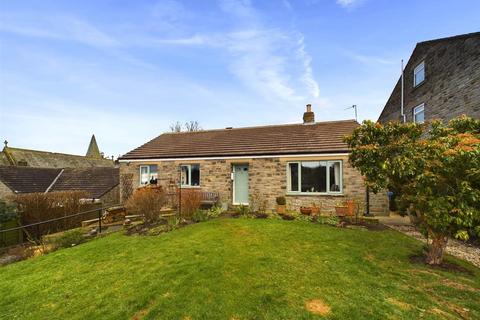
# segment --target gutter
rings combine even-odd
[[[130,158],[124,159],[120,158],[119,162],[123,163],[134,162],[163,161],[177,161],[200,160],[217,160],[240,159],[244,159],[267,158],[278,158],[301,157],[322,157],[343,156],[348,155],[350,151],[339,151],[336,153],[303,153],[296,154],[264,155],[256,155],[234,156],[215,156],[193,157],[188,157],[166,158]]]

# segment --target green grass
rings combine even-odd
[[[449,259],[471,270],[473,274],[449,272],[409,263],[409,256],[420,252],[422,244],[393,231],[374,232],[363,230],[340,229],[306,222],[293,221],[235,219],[220,219],[193,225],[156,237],[127,236],[117,233],[78,246],[0,268],[0,318],[5,319],[298,319],[317,319],[322,317],[306,310],[305,305],[309,300],[320,299],[331,308],[330,319],[417,319],[458,318],[462,315],[472,319],[480,319],[480,271],[465,262]]]

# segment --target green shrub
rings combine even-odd
[[[209,217],[208,216],[208,210],[197,209],[192,215],[192,221],[197,222],[202,222],[207,221]]]
[[[276,201],[277,205],[286,205],[286,198],[284,196],[280,196],[276,198]]]
[[[246,216],[247,215],[250,213],[250,209],[249,206],[243,205],[244,204],[237,206],[235,209],[236,212],[240,215]]]
[[[337,226],[338,225],[340,221],[338,217],[336,216],[319,216],[318,219],[319,223],[324,224],[335,226]]]
[[[221,207],[217,206],[214,206],[207,211],[207,215],[209,219],[213,219],[218,217],[223,213],[223,209]]]
[[[52,241],[55,247],[60,248],[67,248],[85,242],[86,240],[81,230],[77,229],[66,231],[63,234],[57,237],[52,239]]]

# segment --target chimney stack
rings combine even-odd
[[[306,111],[303,115],[303,122],[304,124],[308,124],[315,123],[315,119],[314,112],[311,111],[311,104],[307,104],[306,107]]]

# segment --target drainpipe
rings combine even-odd
[[[401,61],[401,119],[402,123],[405,123],[406,121],[406,117],[404,113],[404,73],[403,58]]]
[[[370,216],[370,201],[369,190],[369,186],[367,185],[366,187],[365,202],[366,203],[365,208],[364,216]]]

